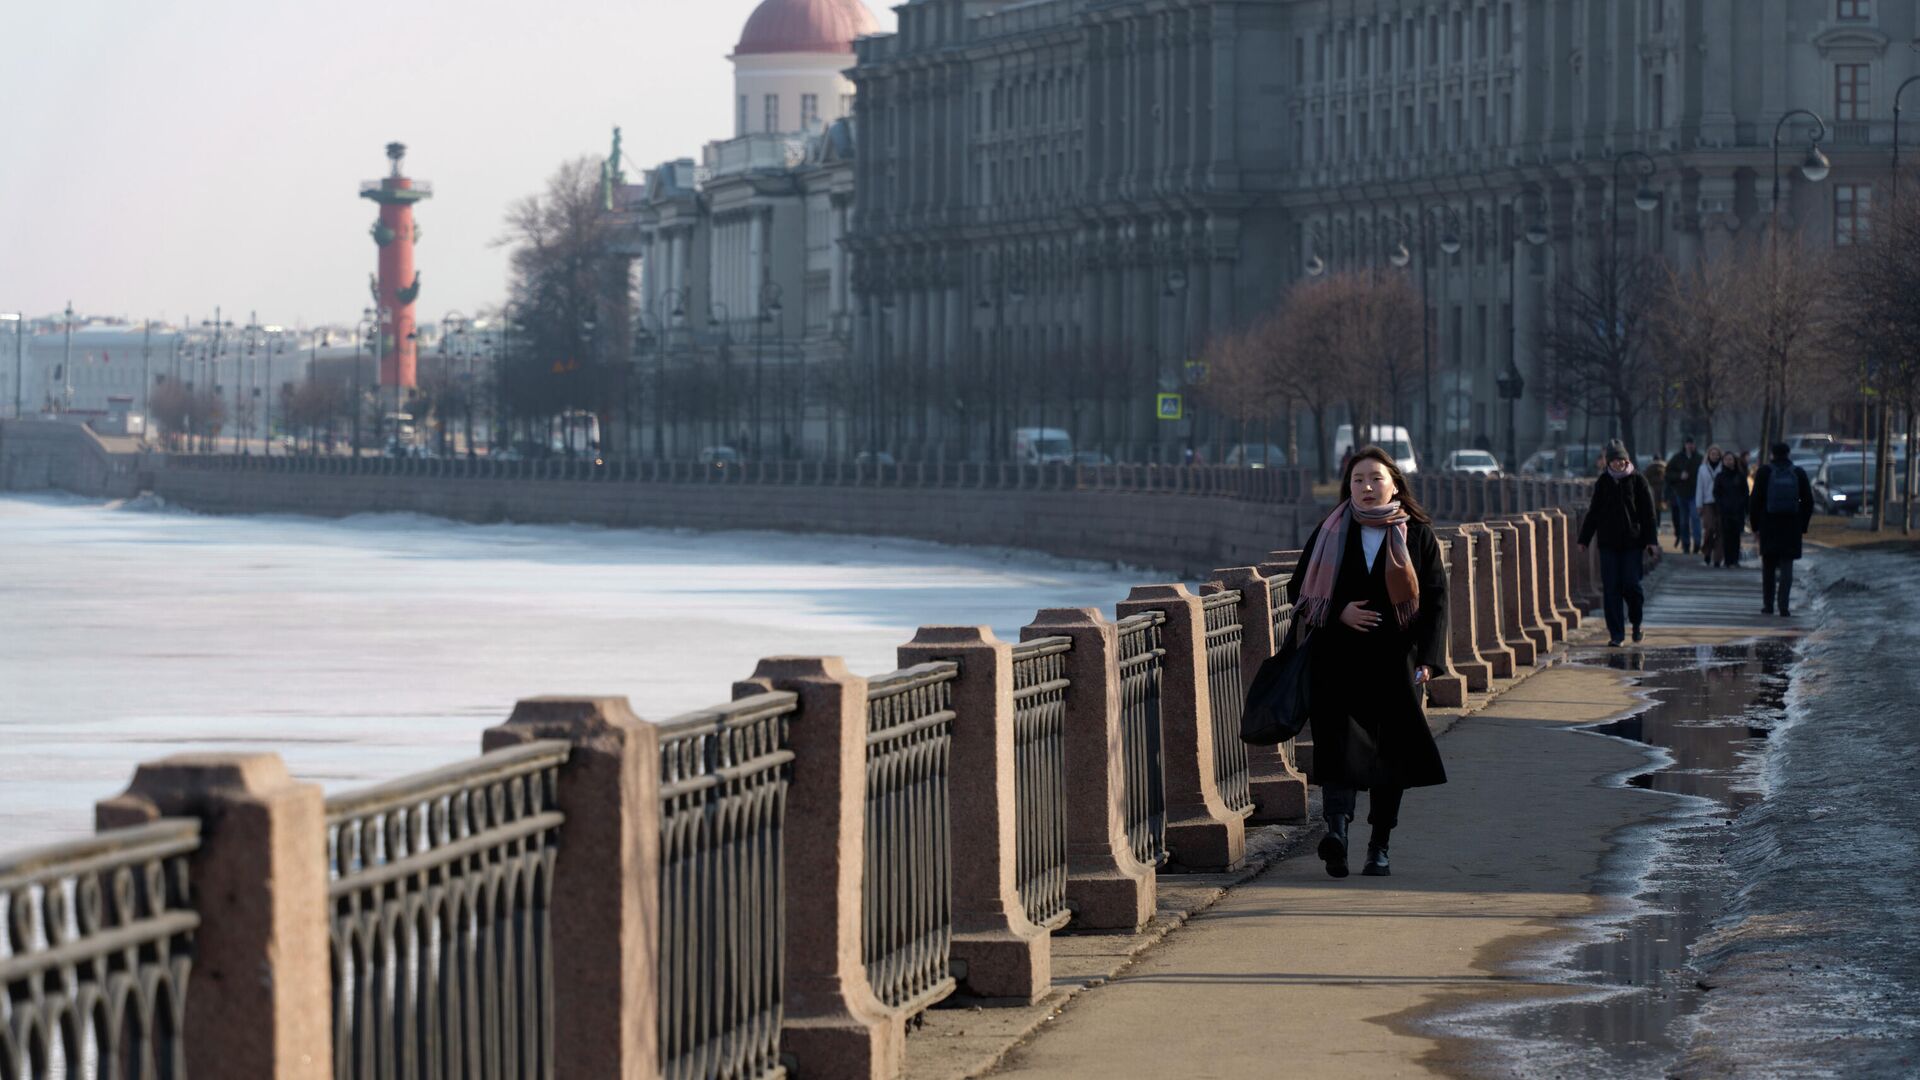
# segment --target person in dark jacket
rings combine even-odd
[[[1715,477],[1713,488],[1717,523],[1721,545],[1721,566],[1739,567],[1743,535],[1749,508],[1749,470],[1745,456],[1729,450],[1723,457],[1721,470]]]
[[[1789,445],[1781,441],[1770,448],[1772,461],[1756,470],[1752,492],[1750,516],[1762,558],[1763,614],[1773,614],[1777,594],[1779,615],[1791,617],[1790,597],[1793,580],[1793,563],[1802,556],[1802,537],[1809,527],[1815,503],[1807,473],[1791,463]]]
[[[1644,594],[1640,584],[1643,554],[1658,555],[1658,515],[1647,479],[1637,474],[1624,443],[1615,438],[1606,445],[1606,470],[1595,480],[1589,509],[1578,542],[1582,552],[1598,537],[1605,614],[1610,646],[1617,647],[1623,643],[1629,621],[1635,643],[1641,641]]]
[[[1369,790],[1371,835],[1363,875],[1389,875],[1388,846],[1406,788],[1444,784],[1447,775],[1423,712],[1423,684],[1446,666],[1447,579],[1438,541],[1398,467],[1383,449],[1371,445],[1356,452],[1343,473],[1346,497],[1308,537],[1287,589],[1300,621],[1311,632],[1309,720],[1314,739],[1313,779],[1322,788],[1327,834],[1318,851],[1331,877],[1346,877],[1348,834],[1359,790]]]
[[[1684,439],[1682,449],[1667,462],[1665,478],[1665,494],[1671,510],[1677,544],[1682,552],[1690,554],[1701,546],[1701,521],[1695,501],[1698,472],[1703,462],[1702,456],[1697,452],[1695,440],[1690,436]]]

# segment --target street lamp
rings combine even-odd
[[[1894,95],[1892,141],[1891,170],[1893,183],[1891,197],[1897,208],[1899,193],[1900,144],[1902,105],[1902,97],[1909,87],[1920,82],[1920,73],[1909,77],[1899,85]]]
[[[686,289],[670,287],[663,290],[654,300],[653,320],[659,332],[655,352],[655,374],[653,392],[654,431],[653,436],[655,460],[663,460],[666,454],[665,433],[665,360],[672,328],[684,326],[687,318],[686,306],[689,294]],[[659,309],[664,305],[667,310],[666,322],[662,320]]]
[[[1318,222],[1309,224],[1310,245],[1312,253],[1305,263],[1305,271],[1309,276],[1316,277],[1324,275],[1327,270],[1327,262],[1320,252],[1325,246],[1324,234]]]
[[[1500,397],[1507,402],[1507,469],[1517,468],[1516,405],[1523,393],[1525,383],[1517,364],[1517,270],[1520,259],[1520,251],[1509,250],[1508,318],[1509,322],[1509,357],[1506,371],[1495,380]],[[1522,234],[1527,245],[1534,248],[1544,245],[1550,237],[1544,214],[1544,197],[1542,214],[1528,219]],[[1522,192],[1510,212],[1518,218],[1526,193]]]
[[[1464,245],[1461,238],[1462,220],[1458,212],[1447,203],[1421,205],[1421,265],[1419,273],[1422,322],[1422,358],[1423,362],[1421,436],[1423,454],[1430,458],[1434,451],[1433,437],[1432,382],[1432,314],[1429,299],[1429,276],[1432,269],[1429,247],[1434,241],[1434,218],[1437,214],[1441,219],[1437,243],[1440,251],[1449,256],[1459,253]],[[1398,265],[1406,265],[1397,258],[1401,252],[1396,250],[1393,261]],[[1355,430],[1355,444],[1360,445],[1361,433]],[[1406,231],[1404,224],[1396,223],[1397,228],[1403,235]]]
[[[1617,206],[1621,168],[1627,161],[1635,161],[1639,180],[1633,200],[1636,208],[1645,214],[1659,207],[1659,193],[1652,188],[1650,181],[1659,168],[1652,157],[1640,150],[1627,150],[1615,157],[1612,168],[1611,191],[1608,207],[1610,222],[1610,253],[1609,272],[1617,276],[1619,228]],[[1615,295],[1617,305],[1617,289],[1609,289],[1610,293]]]
[[[770,279],[770,275],[764,272],[756,300],[755,335],[755,358],[752,415],[753,434],[752,439],[752,453],[756,458],[760,457],[764,448],[763,405],[764,327],[783,312],[780,287]],[[784,416],[781,428],[784,436]]]
[[[1808,109],[1796,108],[1784,113],[1776,123],[1771,142],[1773,175],[1771,212],[1773,229],[1777,234],[1779,201],[1781,190],[1779,161],[1782,129],[1787,121],[1797,115],[1803,115],[1812,119],[1817,127],[1810,139],[1807,152],[1800,166],[1801,173],[1809,182],[1818,183],[1826,179],[1830,172],[1831,162],[1818,146],[1826,135],[1827,129],[1823,119],[1816,113]]]

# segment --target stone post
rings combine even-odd
[[[1242,627],[1242,695],[1250,687],[1262,664],[1278,652],[1281,643],[1273,639],[1272,609],[1275,605],[1273,583],[1253,567],[1214,570],[1215,578],[1224,590],[1240,592],[1241,601],[1236,615]],[[1305,777],[1296,771],[1280,746],[1247,746],[1253,811],[1250,821],[1259,824],[1303,820],[1307,815],[1307,786]],[[1284,592],[1277,603],[1285,604]]]
[[[1569,632],[1577,629],[1582,620],[1582,615],[1572,601],[1571,575],[1574,562],[1569,532],[1569,517],[1563,509],[1556,506],[1545,510],[1547,533],[1552,545],[1553,595],[1554,608]]]
[[[1490,687],[1491,667],[1478,653],[1477,613],[1475,606],[1475,534],[1468,525],[1437,529],[1444,546],[1448,575],[1449,655],[1451,668],[1465,679],[1466,689],[1485,693]]]
[[[507,722],[484,732],[483,748],[489,751],[546,739],[565,740],[572,747],[559,779],[558,806],[566,819],[552,885],[555,1072],[559,1075],[590,1075],[645,1080],[659,1076],[658,1018],[659,890],[661,851],[659,730],[635,717],[625,697],[541,697],[519,701]]]
[[[1497,544],[1503,642],[1511,649],[1519,666],[1533,666],[1545,650],[1543,630],[1537,639],[1530,631],[1523,586],[1525,561],[1521,558],[1518,531],[1509,517],[1486,523]]]
[[[1549,652],[1554,640],[1542,617],[1537,590],[1538,567],[1533,548],[1534,535],[1530,520],[1526,513],[1511,516],[1506,523],[1514,532],[1515,542],[1511,555],[1516,565],[1519,627],[1535,643],[1537,658]]]
[[[1541,624],[1547,629],[1554,643],[1564,642],[1568,626],[1555,607],[1553,595],[1553,564],[1550,522],[1543,508],[1527,514],[1521,528],[1524,534],[1530,532],[1534,563],[1536,602]]]
[[[1020,897],[1016,853],[1018,817],[1011,645],[998,640],[988,628],[973,626],[928,626],[896,651],[901,669],[939,661],[956,661],[960,671],[952,686],[951,800],[953,937],[951,954],[961,987],[972,996],[1032,1004],[1051,989],[1050,933],[1028,920]]]
[[[1022,630],[1022,640],[1044,637],[1068,637],[1074,643],[1066,656],[1065,740],[1068,871],[1067,895],[1075,927],[1138,931],[1155,913],[1156,879],[1154,869],[1135,858],[1126,831],[1126,783],[1122,741],[1122,706],[1118,667],[1119,645],[1116,627],[1095,609],[1060,608],[1039,610],[1032,624]]]
[[[1515,656],[1505,642],[1501,628],[1502,614],[1500,599],[1501,586],[1497,537],[1485,524],[1476,522],[1462,525],[1462,531],[1472,535],[1474,564],[1473,593],[1476,651],[1489,668],[1489,674],[1495,678],[1512,678],[1515,673]]]
[[[323,1080],[332,1076],[330,939],[325,807],[319,786],[293,781],[275,754],[182,754],[139,766],[127,791],[96,804],[96,828],[102,832],[149,823],[164,817],[196,817],[203,821],[200,845],[189,861],[194,906],[202,922],[194,934],[193,971],[182,1033],[189,1075],[240,1080]]]
[[[1152,610],[1164,613],[1161,703],[1167,803],[1167,841],[1172,860],[1189,870],[1213,870],[1239,866],[1245,854],[1245,823],[1241,814],[1227,808],[1215,778],[1215,762],[1202,601],[1180,584],[1136,586],[1117,609],[1121,619]]]
[[[798,695],[798,709],[789,727],[789,743],[795,757],[788,797],[784,866],[788,927],[795,929],[786,937],[782,1050],[795,1058],[795,1074],[881,1080],[896,1078],[904,1066],[905,1017],[877,998],[865,974],[862,947],[867,709],[867,679],[849,673],[839,657],[774,657],[761,660],[752,678],[734,686],[736,698],[765,690],[790,690]]]
[[[1467,680],[1453,665],[1453,655],[1450,632],[1443,640],[1446,644],[1446,653],[1437,669],[1426,685],[1426,697],[1429,704],[1440,707],[1463,708],[1466,702]],[[1450,551],[1453,546],[1441,530],[1450,528],[1443,526],[1436,528],[1436,538],[1441,550],[1442,566],[1450,565]],[[1453,597],[1449,595],[1449,622],[1454,618],[1451,609]]]

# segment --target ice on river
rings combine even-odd
[[[894,669],[894,649],[924,623],[988,624],[1009,641],[1039,607],[1110,606],[1144,575],[1021,553],[959,549],[906,541],[772,534],[613,530],[576,526],[468,525],[399,514],[326,521],[288,517],[217,517],[60,497],[0,497],[0,849],[79,835],[90,829],[92,802],[123,789],[136,762],[188,750],[276,750],[296,774],[336,790],[446,763],[476,752],[482,729],[505,718],[517,698],[546,693],[625,694],[641,716],[659,718],[720,702],[762,655],[842,655],[861,674]]]

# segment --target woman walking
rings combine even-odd
[[[1313,779],[1321,786],[1327,834],[1317,849],[1331,877],[1347,877],[1348,830],[1360,790],[1369,791],[1371,833],[1363,875],[1389,875],[1388,849],[1405,788],[1445,784],[1446,774],[1423,712],[1423,684],[1445,665],[1447,581],[1437,538],[1389,453],[1376,446],[1366,446],[1347,462],[1343,476],[1345,498],[1309,536],[1287,589],[1305,629],[1311,632],[1309,717],[1314,740]]]
[[[1705,462],[1698,471],[1695,489],[1695,504],[1701,516],[1702,529],[1701,550],[1706,565],[1718,565],[1722,557],[1722,549],[1718,533],[1716,504],[1714,499],[1715,481],[1723,466],[1724,451],[1717,445],[1709,445]]]
[[[1589,509],[1577,541],[1582,553],[1597,538],[1599,543],[1605,619],[1611,648],[1622,646],[1629,620],[1634,642],[1641,642],[1644,595],[1640,584],[1644,554],[1658,556],[1658,518],[1648,479],[1636,473],[1624,442],[1615,438],[1606,445],[1606,468],[1594,483]]]
[[[1717,523],[1721,541],[1721,566],[1739,567],[1743,533],[1748,512],[1749,495],[1747,463],[1742,455],[1729,451],[1723,455],[1720,469],[1714,480],[1713,489]]]

